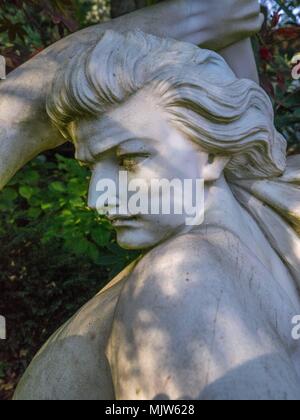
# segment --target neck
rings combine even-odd
[[[234,235],[247,249],[250,257],[255,258],[263,265],[269,274],[273,276],[274,280],[296,305],[299,306],[298,297],[295,301],[295,296],[298,296],[294,280],[279,256],[273,248],[262,231],[258,224],[253,218],[236,199],[227,181],[222,177],[217,182],[205,185],[205,216],[204,223],[197,228],[186,228],[177,234],[182,235],[190,233],[203,236],[203,232],[208,233],[210,228],[216,228],[222,231],[228,231]]]
[[[213,183],[207,184],[205,187],[205,215],[204,226],[218,226],[230,231],[240,236],[241,232],[241,227],[248,224],[250,217],[240,205],[235,198],[223,175],[220,179]],[[247,231],[245,235],[249,235]]]
[[[268,266],[270,262],[270,254],[273,250],[263,234],[261,230],[250,214],[239,204],[232,192],[224,176],[217,181],[206,185],[205,190],[205,218],[204,223],[200,229],[204,227],[207,228],[211,226],[223,229],[229,231],[239,238],[242,243],[248,247],[251,251],[256,253],[257,258],[261,260],[264,264]]]
[[[290,297],[295,302],[294,298],[297,294],[294,281],[292,277],[276,252],[267,239],[257,223],[247,211],[242,207],[233,194],[230,187],[224,177],[223,177],[213,184],[205,186],[205,219],[204,223],[200,228],[199,233],[203,228],[207,230],[210,227],[216,227],[231,232],[248,248],[250,253],[256,257],[267,269]]]

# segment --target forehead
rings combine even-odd
[[[114,148],[129,140],[146,139],[155,141],[159,141],[163,139],[170,127],[167,119],[167,115],[157,103],[158,101],[151,96],[146,94],[142,95],[138,95],[115,109],[98,118],[96,117],[79,121],[74,124],[73,128],[75,140],[76,154],[77,159],[83,161],[88,161],[92,159],[92,156],[97,156]]]

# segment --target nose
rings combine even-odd
[[[88,200],[88,205],[91,209],[100,211],[104,213],[108,213],[109,211],[110,203],[116,202],[117,191],[118,175],[118,168],[116,164],[111,159],[106,162],[102,162],[96,165],[95,166],[92,173],[89,189]],[[101,195],[101,204],[99,209],[99,199]]]

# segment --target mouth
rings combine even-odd
[[[124,216],[118,215],[109,217],[109,218],[110,221],[114,227],[133,227],[137,225],[138,224],[138,220],[137,216]]]

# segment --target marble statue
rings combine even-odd
[[[202,178],[205,186],[205,219],[202,225],[187,229],[181,216],[126,214],[116,217],[106,210],[116,230],[118,241],[125,248],[144,250],[143,256],[128,267],[55,333],[36,356],[21,381],[15,395],[15,400],[191,399],[202,400],[279,399],[300,400],[300,343],[292,339],[292,318],[300,313],[300,189],[300,156],[286,159],[286,142],[274,127],[272,102],[257,83],[257,74],[248,37],[261,26],[258,2],[226,0],[219,13],[220,25],[211,25],[210,9],[215,0],[205,1],[174,0],[72,36],[54,46],[16,71],[0,85],[0,182],[2,187],[18,169],[39,152],[68,140],[74,141],[77,160],[90,166],[92,174],[89,197],[89,207],[97,208],[96,183],[104,178],[116,181],[121,166],[132,179],[138,177],[149,183],[153,177],[172,179]],[[18,102],[13,92],[21,93]]]

